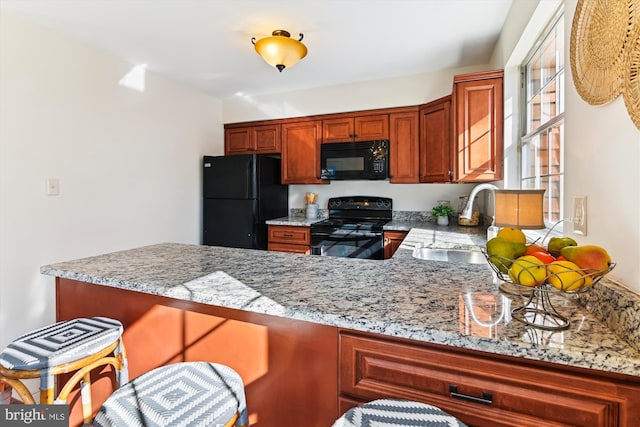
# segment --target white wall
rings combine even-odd
[[[605,106],[590,106],[576,92],[570,71],[566,76],[565,171],[565,206],[573,206],[573,196],[585,194],[588,198],[588,236],[576,236],[577,242],[598,244],[607,248],[617,265],[610,275],[621,280],[628,286],[640,293],[640,132],[629,117],[621,96]],[[566,0],[565,35],[567,65],[568,69],[571,25],[578,0]]]
[[[141,93],[119,86],[118,82],[133,66],[53,32],[1,12],[0,22],[0,349],[18,334],[55,321],[54,279],[39,274],[40,265],[166,241],[200,243],[200,164],[202,154],[223,154],[221,102],[205,95],[185,88],[151,72],[147,74],[145,91]],[[45,196],[46,178],[59,178],[60,196]]]

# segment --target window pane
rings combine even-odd
[[[564,70],[564,48],[565,44],[564,35],[564,16],[561,16],[555,28],[556,53],[557,57],[557,66],[556,73],[558,73],[562,70]]]
[[[529,81],[528,82],[528,94],[532,96],[538,93],[541,87],[541,64],[540,60],[539,55],[536,55],[534,59],[529,64],[527,73]],[[531,99],[529,96],[527,99]]]
[[[552,33],[544,42],[541,48],[541,55],[542,77],[542,85],[546,84],[553,79],[556,74],[556,46],[554,34]]]
[[[529,115],[528,113],[529,121],[528,119],[527,133],[535,129],[540,126],[541,122],[541,95],[537,94],[532,101],[528,104],[528,109]]]

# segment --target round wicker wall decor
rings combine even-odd
[[[626,47],[636,12],[638,0],[578,0],[577,6],[572,25],[570,44],[570,62],[575,86],[580,96],[591,105],[600,105],[610,102],[622,93],[626,76]]]
[[[628,47],[627,64],[627,72],[623,95],[626,107],[629,114],[638,129],[640,129],[640,19],[634,27]]]

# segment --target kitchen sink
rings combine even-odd
[[[441,261],[455,263],[480,264],[484,264],[487,262],[485,256],[479,251],[474,250],[452,249],[431,248],[421,247],[416,247],[413,252],[413,257],[424,260],[435,261]]]

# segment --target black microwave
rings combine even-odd
[[[375,141],[355,142],[333,143],[321,144],[321,178],[329,180],[383,180],[389,178],[389,140],[377,140]]]

